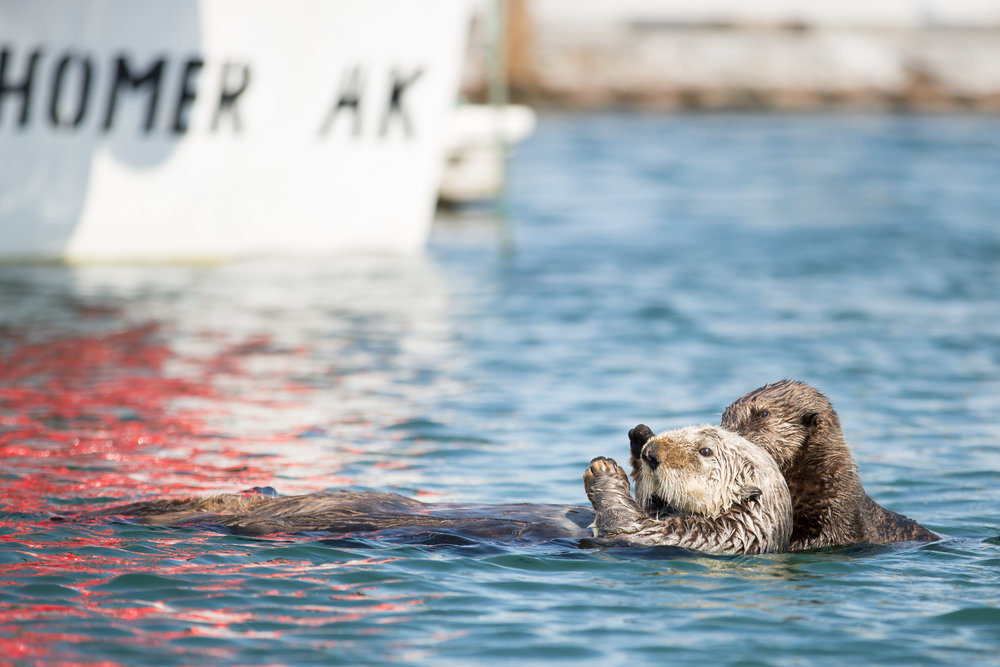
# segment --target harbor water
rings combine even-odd
[[[97,266],[11,265],[0,267],[0,663],[53,665],[608,664],[981,664],[1000,663],[1000,118],[990,116],[552,114],[511,159],[509,248],[491,216],[477,211],[441,215],[426,254],[411,257],[343,256],[298,260],[265,259],[203,266]],[[628,460],[627,430],[641,422],[657,430],[717,421],[726,405],[747,391],[786,377],[818,386],[836,406],[869,496],[942,535],[936,544],[851,547],[750,557],[713,556],[666,548],[605,547],[566,541],[504,543],[445,533],[240,536],[203,528],[162,528],[115,521],[54,521],[123,501],[272,487],[283,495],[344,488],[394,491],[427,502],[587,504],[580,477],[595,455]]]

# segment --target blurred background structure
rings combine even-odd
[[[656,109],[757,109],[800,110],[827,109],[1000,110],[1000,3],[993,0],[847,0],[835,3],[817,3],[798,0],[707,0],[702,2],[642,0],[603,2],[599,0],[508,0],[507,65],[514,100],[546,106],[576,108],[634,107]],[[474,39],[471,63],[464,82],[466,93],[473,99],[484,98],[488,68]]]

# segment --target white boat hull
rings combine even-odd
[[[455,0],[281,0],[0,0],[0,259],[56,258],[74,261],[183,260],[355,250],[413,251],[425,244],[434,207],[443,158],[444,125],[455,100],[468,26],[467,6]]]

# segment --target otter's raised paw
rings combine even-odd
[[[607,537],[635,531],[644,517],[642,510],[632,498],[627,474],[614,460],[603,457],[594,458],[583,477],[586,492],[595,512],[595,518],[593,526],[595,537]]]
[[[583,479],[586,492],[590,495],[593,485],[601,478],[615,477],[628,488],[628,474],[612,459],[604,457],[596,457],[591,461],[590,466],[584,474]]]

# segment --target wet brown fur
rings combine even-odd
[[[905,541],[931,541],[939,538],[914,521],[882,507],[868,497],[862,486],[855,462],[843,437],[837,414],[826,397],[813,387],[797,381],[783,380],[751,391],[727,407],[722,416],[721,426],[761,446],[774,457],[787,481],[793,503],[794,523],[790,548],[796,550],[859,543],[889,543]]]
[[[341,535],[396,530],[411,533],[445,533],[470,537],[535,541],[547,539],[589,537],[586,528],[593,516],[586,508],[574,506],[521,504],[489,505],[427,504],[393,493],[342,490],[331,492],[279,497],[256,495],[218,495],[210,497],[154,500],[112,507],[84,518],[115,516],[129,517],[141,523],[172,526],[211,525],[242,535],[263,535],[281,533],[324,533]]]
[[[757,467],[740,458],[728,467],[729,476],[704,485],[708,489],[722,490],[721,499],[701,493],[699,487],[670,497],[679,506],[703,504],[690,512],[657,520],[646,515],[631,497],[626,474],[612,460],[603,472],[595,460],[584,479],[591,502],[605,510],[599,514],[578,506],[516,504],[490,505],[429,504],[391,493],[341,491],[282,497],[258,495],[218,495],[210,497],[154,500],[116,506],[80,518],[124,516],[142,523],[173,526],[210,525],[238,534],[312,533],[347,534],[398,530],[410,534],[443,533],[471,537],[536,541],[546,539],[591,537],[590,524],[603,526],[602,536],[623,537],[623,526],[611,526],[622,515],[615,507],[627,502],[630,521],[645,521],[628,541],[641,544],[673,544],[700,550],[727,553],[755,553],[785,549],[790,531],[792,510],[783,478],[768,455],[761,450],[759,456],[774,469],[766,480],[757,474]],[[674,440],[667,435],[655,442],[661,471],[670,468],[693,471],[701,467],[697,452],[700,446],[712,446],[721,456],[737,441],[750,448],[759,449],[738,436],[712,426],[688,428],[699,433],[702,439]],[[768,483],[777,480],[783,496],[773,493]]]

